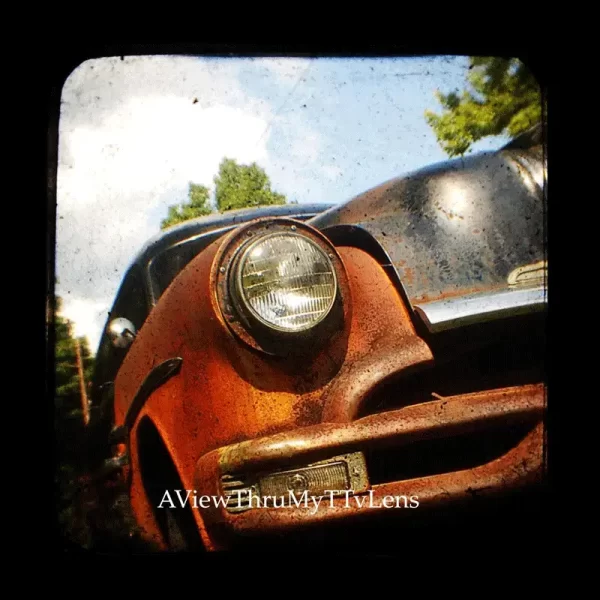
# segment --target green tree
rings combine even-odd
[[[248,165],[238,165],[236,160],[225,158],[220,163],[218,175],[214,177],[216,205],[220,212],[249,207],[269,205],[279,205],[287,203],[284,195],[272,191],[270,181],[264,170],[255,163]]]
[[[286,199],[284,195],[272,191],[270,181],[264,170],[255,163],[248,165],[241,165],[232,159],[224,158],[220,163],[218,175],[214,177],[216,207],[219,212],[257,206],[286,204]],[[212,210],[210,203],[210,189],[202,185],[189,183],[188,202],[183,204],[170,206],[168,210],[168,216],[161,223],[162,229],[187,220],[211,214]]]
[[[73,334],[71,321],[57,314],[61,307],[61,299],[56,297],[56,310],[53,320],[55,358],[54,365],[55,376],[54,405],[55,438],[54,457],[56,461],[55,480],[55,498],[58,521],[65,537],[83,547],[90,547],[91,535],[86,523],[81,478],[88,473],[88,455],[86,443],[87,428],[84,424],[80,388],[76,343],[78,342],[83,366],[85,383],[90,382],[94,361],[89,349],[89,345],[85,337],[76,338]]]
[[[209,201],[209,197],[210,193],[209,188],[198,184],[190,183],[188,191],[188,202],[181,205],[173,205],[168,208],[168,216],[161,223],[161,228],[163,229],[172,225],[194,218],[209,215],[212,211]]]
[[[75,338],[72,331],[72,323],[67,319],[57,314],[54,319],[55,333],[55,393],[57,413],[67,413],[74,410],[81,411],[81,399],[79,378],[77,364],[76,342],[79,342],[84,374],[85,384],[91,380],[93,370],[94,360],[91,354],[87,338],[83,337]],[[56,297],[56,312],[59,313],[62,303],[61,298]]]
[[[466,88],[461,93],[453,92],[444,95],[438,90],[435,95],[443,108],[442,114],[437,114],[429,110],[425,112],[426,121],[432,127],[443,150],[450,156],[460,156],[467,152],[473,143],[485,137],[504,134],[512,137],[524,132],[540,122],[542,117],[542,104],[540,87],[530,70],[520,60],[489,57],[470,57]]]

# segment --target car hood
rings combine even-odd
[[[451,297],[510,288],[510,279],[519,268],[542,263],[545,257],[544,199],[544,167],[542,146],[526,149],[507,148],[494,152],[488,152],[445,162],[413,172],[378,186],[311,219],[309,223],[323,230],[345,225],[364,230],[380,244],[397,274],[412,306]]]

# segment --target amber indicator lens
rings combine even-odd
[[[330,258],[316,243],[304,236],[292,233],[276,233],[259,239],[248,247],[241,258],[237,272],[237,286],[244,303],[254,316],[265,324],[277,330],[295,332],[307,330],[314,326],[324,319],[330,311],[335,301],[337,290],[336,274]]]

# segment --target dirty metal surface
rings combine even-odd
[[[216,245],[194,260],[169,289],[142,329],[123,364],[116,382],[115,406],[117,427],[123,421],[131,404],[148,373],[157,365],[175,356],[183,357],[180,373],[169,382],[168,388],[175,386],[177,391],[168,402],[154,403],[152,395],[147,401],[155,421],[165,424],[168,439],[176,440],[178,452],[192,452],[196,458],[210,450],[233,443],[321,422],[351,419],[366,396],[383,379],[416,365],[430,363],[432,355],[426,343],[416,335],[407,310],[383,269],[368,254],[356,249],[343,247],[338,249],[347,269],[353,309],[351,318],[324,346],[315,350],[315,355],[300,361],[296,358],[274,357],[254,351],[233,335],[222,318],[214,293],[209,293],[210,268],[216,251]]]
[[[277,357],[258,352],[240,342],[223,320],[216,295],[210,284],[210,275],[216,253],[222,241],[217,241],[188,265],[169,287],[138,334],[119,372],[115,385],[115,426],[122,425],[139,390],[149,373],[158,365],[176,355],[182,359],[180,371],[147,398],[137,418],[149,417],[159,432],[186,489],[194,489],[193,475],[197,460],[212,450],[235,443],[329,421],[350,420],[368,394],[383,379],[420,364],[427,364],[433,359],[429,347],[415,333],[408,311],[382,267],[366,253],[355,248],[341,247],[337,249],[346,268],[353,310],[342,328],[312,355],[304,359]],[[143,527],[150,532],[154,543],[159,536],[139,473],[138,449],[135,424],[130,434],[132,496],[134,509]],[[200,513],[195,511],[199,529],[203,530]]]
[[[373,485],[368,492],[347,498],[326,497],[315,511],[311,502],[303,506],[289,506],[282,510],[265,507],[235,514],[213,506],[203,512],[207,529],[216,547],[225,547],[239,534],[261,535],[280,530],[296,530],[342,520],[352,523],[354,517],[385,515],[389,508],[382,503],[385,496],[418,497],[420,510],[451,505],[456,502],[505,494],[541,483],[544,476],[544,393],[540,387],[530,386],[527,390],[513,391],[512,398],[502,410],[492,406],[503,402],[497,395],[503,393],[472,395],[448,400],[456,405],[446,409],[441,401],[433,410],[434,417],[414,414],[429,409],[424,406],[407,408],[392,417],[400,432],[388,422],[389,414],[380,423],[380,436],[389,435],[390,440],[395,436],[409,446],[411,440],[423,439],[423,435],[443,435],[455,430],[489,426],[492,419],[503,420],[505,424],[530,421],[531,429],[516,446],[492,461],[467,469]],[[241,453],[233,449],[209,453],[198,462],[194,486],[210,496],[221,493],[216,483],[222,468],[242,470],[241,457],[246,467],[272,468],[286,456],[311,456],[311,447],[326,446],[325,438],[331,439],[333,453],[344,447],[355,427],[357,435],[365,435],[361,441],[371,443],[358,421],[338,434],[330,425],[320,426],[314,436],[290,437],[287,446],[282,435],[264,442],[263,453],[247,444]],[[375,427],[378,419],[367,418],[363,420]],[[402,428],[405,419],[410,423]],[[444,409],[449,413],[442,416]]]
[[[483,153],[438,164],[390,181],[368,191],[311,219],[309,223],[321,229],[342,224],[350,224],[367,230],[387,252],[411,303],[416,304],[454,296],[506,288],[508,275],[516,268],[543,260],[545,236],[543,215],[544,207],[542,153],[536,148],[529,150],[507,150]]]
[[[292,507],[281,510],[270,510],[266,508],[228,516],[228,525],[233,534],[258,533],[291,530],[317,525],[324,525],[342,520],[350,525],[356,517],[379,516],[390,513],[390,507],[384,505],[385,497],[418,497],[420,511],[471,500],[475,497],[483,498],[512,492],[541,482],[543,475],[543,424],[539,423],[514,449],[490,463],[466,470],[373,486],[372,497],[363,496],[362,504],[356,501],[356,497],[350,497],[350,503],[343,498],[326,499],[315,512],[303,507]],[[395,514],[411,515],[410,509],[403,508]]]
[[[261,439],[249,441],[221,449],[219,453],[221,467],[225,473],[268,468],[292,457],[299,460],[311,458],[318,454],[325,455],[329,451],[346,452],[365,444],[372,446],[392,442],[397,445],[434,437],[443,437],[485,428],[501,423],[505,424],[529,422],[534,423],[542,418],[545,406],[545,392],[543,384],[539,384],[449,397],[365,417],[346,425],[323,424]]]
[[[148,396],[130,433],[130,467],[132,511],[151,542],[164,545],[141,477],[137,428],[141,419],[148,418],[154,423],[185,489],[195,489],[200,494],[219,494],[220,471],[274,465],[299,456],[318,460],[364,443],[405,443],[425,437],[479,429],[493,422],[540,421],[544,402],[543,386],[526,386],[445,399],[355,420],[365,399],[385,380],[433,363],[433,355],[427,343],[417,335],[408,309],[382,266],[362,249],[341,246],[337,249],[347,271],[352,310],[342,328],[306,359],[269,356],[242,343],[224,321],[210,277],[221,241],[217,241],[190,262],[167,290],[143,326],[122,365],[115,383],[115,426],[122,425],[142,384],[155,367],[175,356],[182,358],[180,371]],[[518,466],[505,457],[490,471],[473,471],[473,476],[457,475],[451,496],[459,496],[480,479],[489,486],[519,484],[533,472],[529,467],[515,479],[505,475]],[[219,548],[221,514],[194,510],[194,518],[207,548]],[[261,510],[244,521],[235,521],[235,527],[254,531],[279,520],[285,528],[297,517],[288,510],[271,518]],[[423,492],[433,502],[443,499],[451,480]],[[333,509],[319,512],[318,519],[340,518],[350,513]],[[380,490],[395,489],[404,483],[382,485]],[[522,458],[523,444],[511,456]]]

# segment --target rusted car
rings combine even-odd
[[[385,183],[340,205],[296,205],[256,208],[193,220],[162,232],[140,252],[125,275],[100,342],[91,394],[109,456],[105,466],[125,485],[130,515],[142,538],[156,549],[201,548],[215,550],[320,535],[320,539],[402,523],[415,517],[429,518],[476,498],[479,506],[532,488],[544,481],[545,406],[544,341],[547,295],[544,214],[545,158],[539,132],[521,137],[499,150],[437,164]]]

